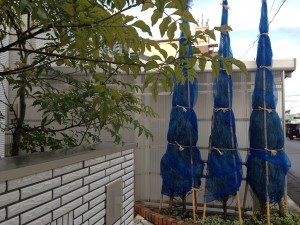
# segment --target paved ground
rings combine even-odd
[[[145,220],[144,218],[139,215],[137,215],[134,221],[134,224],[137,225],[153,225],[153,224]]]
[[[296,205],[300,206],[300,155],[300,139],[294,140],[290,140],[286,137],[285,142],[286,151],[288,155],[291,162],[292,167],[291,167],[287,176],[287,186],[288,196],[294,201]]]
[[[288,172],[287,179],[287,187],[288,195],[293,202],[298,206],[300,206],[300,179],[294,176],[293,174],[289,173]]]

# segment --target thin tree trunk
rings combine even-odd
[[[21,92],[19,98],[20,111],[19,112],[19,117],[17,118],[17,122],[15,131],[13,133],[13,141],[12,152],[12,156],[16,156],[19,155],[21,139],[24,131],[23,132],[23,128],[22,128],[24,123],[26,111],[25,92],[24,88],[23,88],[19,90]],[[19,79],[23,79],[25,78],[21,78]]]

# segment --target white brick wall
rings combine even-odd
[[[80,225],[96,225],[105,224],[106,208],[105,209],[106,191],[106,185],[111,182],[117,179],[122,179],[123,185],[123,216],[114,224],[123,224],[121,225],[133,224],[134,187],[133,158],[133,150],[129,149],[124,151],[86,160],[35,174],[11,180],[0,182],[0,225],[19,225],[23,224],[34,225]]]

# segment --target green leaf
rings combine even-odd
[[[119,10],[123,9],[126,4],[126,0],[114,0],[115,5],[118,10]]]
[[[140,66],[136,65],[132,65],[131,64],[130,69],[132,72],[135,78],[136,76],[137,78],[137,74],[138,76],[140,73]]]
[[[241,61],[236,59],[232,59],[233,64],[237,66],[241,71],[243,73],[246,75],[248,75],[248,72],[245,64]]]
[[[154,73],[150,73],[152,74],[148,74],[145,79],[143,86],[143,89],[147,88],[149,84],[153,82],[156,77],[156,74]]]
[[[73,5],[70,3],[64,2],[61,7],[63,8],[65,12],[67,12],[68,15],[73,16],[75,15],[75,11]]]
[[[160,18],[162,18],[163,15],[162,12],[157,9],[155,9],[151,17],[152,25],[153,27],[155,25]]]
[[[199,55],[201,52],[199,48],[194,47],[193,46],[192,51],[193,56],[195,54]]]
[[[183,31],[185,37],[190,37],[191,35],[190,26],[187,24],[185,24],[181,23],[180,26],[180,30],[182,30],[182,33]]]
[[[163,12],[164,10],[165,5],[167,2],[167,0],[156,0],[155,3],[156,6],[159,11]]]
[[[149,57],[149,61],[150,59],[155,60],[162,61],[162,58],[158,55],[153,55]]]
[[[178,49],[178,45],[175,43],[169,43],[176,51]]]
[[[232,64],[228,59],[228,57],[224,58],[221,58],[220,60],[222,63],[223,67],[229,75],[232,75]]]
[[[192,14],[187,10],[185,10],[181,19],[186,21],[191,22],[195,24],[197,24],[197,22],[194,18]]]
[[[173,56],[169,56],[166,60],[167,63],[170,64],[175,62],[175,57]]]
[[[214,60],[213,59],[212,64],[211,66],[213,75],[218,76],[220,71],[220,66],[219,61]]]
[[[171,23],[171,18],[169,17],[165,17],[159,26],[161,37],[163,37],[168,28],[170,23]]]
[[[105,85],[97,85],[94,87],[94,91],[98,93],[101,93],[105,91],[106,89]]]
[[[173,40],[173,39],[175,35],[175,33],[177,29],[177,24],[178,23],[175,22],[171,23],[171,24],[168,28],[167,33],[167,37],[168,35],[169,40]]]
[[[169,88],[167,80],[165,78],[161,77],[159,80],[161,84],[165,91],[167,91]]]
[[[151,87],[151,93],[155,101],[157,100],[158,92],[158,82],[157,81],[153,83]]]
[[[150,8],[153,8],[154,7],[154,3],[153,5],[152,1],[149,0],[143,4],[141,12],[142,11],[144,11]]]
[[[187,4],[187,0],[173,0],[173,1],[176,6],[176,8],[182,12],[184,12],[186,10]]]
[[[40,8],[38,8],[37,13],[38,16],[42,19],[48,19],[48,17],[44,10]]]
[[[158,67],[158,63],[155,61],[148,61],[146,64],[144,69],[146,70],[144,71],[149,71],[150,70]]]
[[[204,72],[207,61],[208,60],[202,59],[204,58],[199,58],[199,68],[202,73]]]
[[[164,7],[167,8],[177,8],[176,3],[172,1],[171,1]]]
[[[206,29],[205,32],[211,39],[216,40],[216,37],[213,31],[213,30]]]
[[[186,9],[183,13],[181,10],[177,10],[172,14],[175,15],[181,16],[181,20],[184,21],[192,22],[193,23],[197,24],[197,22],[194,18],[192,14],[187,10]]]
[[[222,26],[217,27],[219,26],[214,27],[214,31],[215,30],[222,32],[224,34],[225,34],[230,31],[232,31],[232,28],[230,26],[226,25],[222,25]]]
[[[134,16],[126,15],[124,20],[124,24],[125,24],[133,20],[134,20],[135,17]]]
[[[150,28],[144,21],[140,20],[139,20],[135,22],[131,25],[134,26],[140,29],[144,32],[147,32],[151,37],[152,35]]]
[[[163,49],[159,48],[161,49],[158,49],[159,52],[161,52],[159,53],[163,55],[164,59],[166,59],[168,55],[167,51]]]
[[[96,73],[98,74],[94,74],[93,77],[95,80],[101,83],[107,81],[108,78],[106,74],[100,73]]]
[[[212,55],[211,55],[207,52],[202,52],[202,57],[206,58],[204,57],[211,59],[213,58]]]

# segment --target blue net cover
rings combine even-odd
[[[197,147],[186,147],[181,151],[179,146],[172,144],[168,144],[166,153],[162,156],[160,167],[161,175],[163,183],[161,193],[167,196],[173,197],[180,196],[185,196],[192,188],[200,188],[201,182],[200,180],[202,176],[203,170],[203,165],[201,159],[200,152]],[[191,159],[193,159],[193,164],[191,164]]]
[[[279,116],[275,110],[277,102],[277,94],[272,71],[270,67],[272,64],[272,52],[270,39],[268,34],[267,2],[263,0],[261,12],[261,17],[259,29],[261,34],[258,43],[257,58],[256,62],[258,67],[256,74],[255,85],[254,91],[252,97],[252,104],[253,110],[250,119],[249,133],[250,151],[247,158],[247,180],[251,188],[261,201],[267,202],[276,203],[283,199],[285,184],[285,176],[291,165],[289,160],[286,154],[283,150],[284,144],[284,136],[281,122]],[[266,172],[266,166],[268,166],[268,174]],[[267,175],[268,175],[268,182],[267,184]]]
[[[188,78],[188,73],[183,62],[182,65],[182,69],[184,74],[187,78],[184,84],[176,82],[174,77],[174,87],[172,99],[172,108],[170,116],[169,127],[167,137],[168,143],[166,152],[161,159],[160,168],[160,172],[162,179],[162,188],[161,193],[167,196],[173,197],[180,196],[185,196],[190,192],[192,188],[200,188],[204,165],[201,159],[200,151],[196,146],[198,138],[198,128],[196,115],[193,109],[197,98],[197,88],[198,86],[196,78],[192,84]],[[185,54],[185,56],[192,56],[192,47],[190,44],[188,50]],[[179,44],[182,45],[185,41],[184,33],[182,31]],[[188,24],[185,20],[182,22]]]
[[[215,200],[222,200],[231,196],[235,195],[240,186],[242,178],[242,165],[241,158],[237,150],[237,144],[235,122],[234,114],[232,110],[232,80],[225,70],[221,70],[217,78],[214,79],[214,109],[212,121],[212,127],[209,146],[211,150],[208,156],[207,170],[206,187],[206,203]],[[220,46],[218,54],[223,57],[232,56],[229,32],[225,33],[227,34],[221,33]],[[221,25],[227,25],[228,21],[228,1],[224,0],[223,5]],[[222,64],[219,65],[223,68]]]

